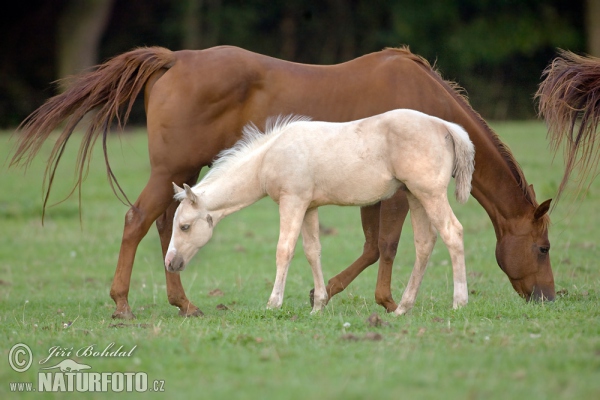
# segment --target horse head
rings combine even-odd
[[[209,241],[212,236],[214,226],[212,217],[208,212],[201,198],[195,194],[191,188],[185,183],[183,189],[173,183],[175,194],[175,198],[181,202],[175,213],[173,224],[173,229],[171,238],[167,253],[165,257],[165,268],[171,272],[181,272],[201,247],[202,247]]]
[[[549,219],[547,215],[551,200],[547,200],[538,206],[534,207],[532,211],[508,226],[505,231],[501,234],[496,247],[496,258],[499,265],[506,274],[517,293],[528,301],[532,300],[541,301],[553,301],[555,297],[554,280],[549,256],[550,244],[548,237],[548,229]]]

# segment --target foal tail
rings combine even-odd
[[[597,128],[600,122],[600,59],[593,57],[585,57],[560,49],[559,54],[543,72],[545,78],[539,87],[535,97],[539,99],[539,113],[546,121],[548,128],[548,137],[551,149],[556,153],[562,142],[566,142],[564,150],[565,162],[565,171],[557,195],[557,199],[565,188],[570,176],[574,169],[578,169],[578,186],[576,192],[580,190],[590,172],[596,170],[600,156],[599,144],[597,140]]]
[[[445,121],[447,129],[453,140],[454,146],[454,166],[452,174],[455,179],[455,196],[458,202],[464,203],[468,200],[471,190],[471,183],[474,170],[474,164],[475,148],[469,137],[467,132],[459,125]]]
[[[108,179],[114,192],[118,196],[115,184],[123,198],[127,197],[115,178],[108,161],[106,143],[108,131],[115,118],[120,129],[126,124],[136,98],[152,74],[162,69],[168,69],[176,62],[176,56],[172,51],[160,47],[136,48],[113,58],[91,71],[75,77],[66,91],[49,99],[22,122],[17,129],[20,134],[17,140],[16,149],[9,166],[20,165],[29,166],[44,142],[59,125],[66,123],[61,133],[56,140],[47,162],[44,180],[45,192],[43,206],[45,210],[57,167],[68,141],[77,125],[88,112],[96,110],[86,131],[79,149],[77,164],[77,180],[71,192],[77,187],[81,188],[81,184],[89,167],[90,156],[92,148],[101,133]]]

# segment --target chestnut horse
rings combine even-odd
[[[315,288],[313,295],[313,313],[320,311],[327,303],[328,297],[321,270],[318,207],[325,205],[365,206],[390,198],[399,190],[404,190],[408,199],[414,233],[416,258],[412,274],[395,314],[402,315],[412,308],[439,231],[451,257],[454,283],[453,308],[467,305],[468,297],[464,255],[463,230],[448,201],[447,192],[451,176],[456,180],[455,196],[460,203],[466,202],[469,196],[474,165],[474,147],[465,131],[459,126],[414,110],[398,109],[356,121],[336,123],[309,120],[298,116],[278,117],[263,133],[251,124],[244,128],[243,137],[235,146],[220,153],[213,167],[203,180],[192,188],[184,184],[184,190],[175,185],[175,198],[181,202],[175,213],[172,236],[165,259],[165,268],[170,272],[182,271],[199,249],[208,243],[219,221],[267,196],[279,205],[280,231],[276,254],[276,278],[267,308],[278,308],[282,306],[287,275],[299,233],[302,232],[304,252],[312,270]]]
[[[577,181],[578,185],[574,193],[579,193],[590,173],[594,176],[600,159],[599,143],[596,139],[598,126],[600,122],[600,58],[580,56],[568,51],[560,50],[558,55],[543,72],[544,79],[540,85],[536,95],[539,100],[539,113],[545,120],[548,126],[548,137],[552,148],[555,154],[564,141],[565,172],[558,190],[557,200],[565,189],[572,172],[578,168]]]
[[[85,133],[79,152],[79,179],[76,185],[80,185],[91,148],[101,134],[105,146],[111,123],[125,124],[135,98],[144,88],[151,173],[146,186],[126,214],[121,247],[110,294],[116,305],[114,318],[134,318],[127,300],[136,248],[155,219],[164,257],[169,243],[176,204],[172,197],[172,183],[194,185],[202,167],[210,165],[221,150],[231,147],[240,137],[243,126],[251,120],[261,129],[269,115],[304,114],[317,120],[337,122],[356,120],[398,108],[414,109],[464,126],[476,148],[472,194],[488,213],[497,236],[496,259],[517,293],[526,299],[555,299],[555,290],[549,255],[548,224],[549,199],[538,206],[534,192],[511,153],[453,84],[443,80],[427,61],[404,48],[382,50],[341,64],[328,66],[306,65],[283,61],[230,46],[222,46],[198,51],[171,51],[161,47],[139,48],[115,57],[92,71],[78,76],[66,91],[50,99],[22,122],[17,148],[10,164],[28,164],[55,128],[66,122],[49,157],[46,173],[47,183],[45,206],[56,168],[66,145],[76,126],[88,112],[96,110]],[[408,206],[405,194],[399,190],[391,199],[360,209],[365,239],[363,253],[353,264],[329,281],[327,291],[330,298],[346,288],[359,273],[381,257],[375,296],[377,302],[391,312],[398,308],[390,293],[392,265]],[[178,274],[166,271],[167,294],[170,304],[178,307],[182,316],[202,315],[201,311],[187,299]],[[107,171],[112,186],[115,178],[106,158]]]

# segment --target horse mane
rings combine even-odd
[[[424,69],[454,97],[462,108],[472,117],[477,121],[497,149],[504,160],[507,164],[520,189],[527,200],[536,208],[538,204],[532,189],[528,185],[522,170],[508,146],[502,142],[498,136],[481,116],[480,114],[473,109],[469,102],[465,89],[455,82],[444,79],[438,69],[424,58],[411,52],[408,46],[405,45],[397,48],[386,48],[400,53],[405,57],[413,61],[419,65]]]
[[[275,117],[269,117],[265,124],[265,129],[263,133],[253,122],[247,123],[242,130],[242,137],[231,147],[219,152],[209,171],[205,176],[195,187],[212,182],[220,176],[233,165],[244,161],[257,151],[269,143],[296,122],[307,121],[311,121],[310,117],[299,115],[291,114],[286,116],[279,115]],[[184,192],[177,197],[177,201],[186,196]]]
[[[539,100],[539,114],[546,121],[550,146],[555,155],[561,145],[565,140],[564,154],[565,162],[565,172],[558,190],[557,199],[562,194],[573,171],[578,168],[577,185],[575,192],[576,196],[580,193],[588,176],[592,171],[596,171],[600,160],[600,145],[596,139],[596,132],[600,122],[600,58],[577,55],[569,51],[559,49],[559,54],[542,73],[543,80],[534,97]],[[591,179],[588,183],[588,189],[592,181]]]

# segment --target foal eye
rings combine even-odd
[[[550,249],[549,247],[540,247],[540,252],[543,254],[548,254]]]
[[[184,224],[186,225],[181,225],[180,227],[181,231],[185,231],[184,232],[189,230],[190,226],[189,224]]]

